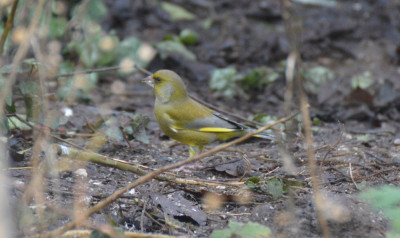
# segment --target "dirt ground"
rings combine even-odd
[[[304,69],[322,65],[334,72],[334,78],[320,88],[319,92],[308,92],[311,116],[322,121],[313,125],[313,136],[324,206],[323,213],[328,222],[329,231],[332,237],[384,237],[390,227],[386,219],[358,197],[358,193],[366,188],[384,184],[399,185],[400,155],[400,5],[397,0],[355,1],[337,0],[338,7],[295,5],[295,17],[302,25],[300,52]],[[126,231],[137,231],[194,237],[209,237],[214,230],[226,228],[228,221],[256,222],[271,228],[274,237],[322,237],[322,232],[317,219],[303,130],[298,119],[286,124],[288,138],[283,142],[268,143],[263,141],[241,144],[203,159],[204,168],[190,174],[171,173],[181,178],[203,181],[203,186],[153,180],[135,188],[90,218],[91,226],[114,222]],[[166,59],[156,56],[147,69],[152,72],[165,68],[173,70],[182,76],[191,94],[224,110],[243,117],[264,113],[279,117],[287,116],[291,111],[284,111],[286,83],[282,75],[274,83],[262,88],[251,89],[248,97],[225,98],[209,89],[208,82],[213,69],[234,66],[242,72],[261,65],[277,69],[290,53],[290,43],[286,33],[281,4],[279,0],[257,1],[196,1],[171,1],[189,10],[200,19],[211,17],[214,23],[206,30],[200,26],[199,21],[171,21],[155,1],[135,1],[119,0],[108,1],[109,13],[102,23],[104,30],[114,29],[119,37],[135,36],[150,43],[160,42],[167,33],[177,34],[187,27],[199,33],[199,42],[189,48],[197,57],[195,61],[183,59],[178,55],[169,55]],[[150,143],[140,142],[134,139],[120,143],[109,141],[98,152],[152,170],[188,158],[187,146],[174,142],[162,134],[152,112],[154,98],[152,90],[138,81],[144,75],[136,74],[124,77],[109,73],[103,75],[95,92],[95,100],[90,104],[75,103],[68,106],[74,110],[76,117],[67,127],[76,129],[85,121],[104,116],[104,109],[112,109],[111,114],[119,116],[124,112],[134,112],[151,118],[146,130]],[[92,163],[83,164],[88,176],[79,177],[75,170],[60,171],[57,176],[49,174],[44,199],[54,202],[59,209],[71,210],[77,198],[83,199],[85,205],[93,205],[138,178],[137,174]],[[368,71],[374,80],[373,86],[367,90],[351,88],[351,78]],[[49,213],[49,229],[57,228],[72,219],[64,213],[45,210]],[[14,170],[10,172],[15,184],[28,184],[32,173],[28,170]],[[275,178],[284,184],[283,195],[276,199],[267,183]],[[24,199],[17,185],[12,188],[14,210],[22,209],[18,204]],[[117,95],[109,88],[117,78],[126,85],[125,93]],[[255,185],[230,186],[231,182],[243,182],[255,177],[261,180]],[[216,210],[205,209],[205,203],[214,200],[221,203]],[[84,147],[87,140],[82,138],[72,138],[73,143]],[[28,166],[30,161],[13,161],[12,167]],[[87,189],[77,191],[75,184],[83,180]],[[29,148],[29,139],[21,144]],[[213,182],[221,184],[217,186],[206,185]],[[61,108],[67,105],[50,105]]]

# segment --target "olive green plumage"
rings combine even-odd
[[[179,75],[172,71],[168,70],[160,70],[145,79],[146,83],[154,87],[155,98],[154,113],[162,131],[168,136],[174,139],[190,146],[190,155],[192,156],[201,152],[203,146],[216,141],[226,141],[242,135],[252,129],[250,129],[238,123],[232,121],[213,111],[209,108],[195,101],[188,96],[185,86]],[[256,137],[263,137],[260,134]]]

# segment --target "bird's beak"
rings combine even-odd
[[[142,79],[141,81],[145,83],[151,87],[154,88],[154,83],[152,75],[151,75],[147,77]]]

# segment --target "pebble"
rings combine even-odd
[[[396,138],[394,141],[394,145],[400,145],[400,138]]]

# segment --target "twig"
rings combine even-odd
[[[124,232],[123,237],[130,238],[130,237],[135,238],[177,238],[177,236],[172,236],[160,234],[139,233],[137,233],[139,232]],[[61,236],[62,238],[83,237],[88,237],[92,234],[93,230],[72,230],[65,233]]]
[[[128,163],[124,161],[106,156],[87,149],[79,146],[69,141],[63,139],[55,135],[51,134],[50,136],[57,140],[62,142],[66,144],[79,149],[80,151],[71,148],[67,148],[67,152],[64,153],[69,153],[69,157],[82,161],[91,162],[107,166],[113,167],[118,169],[135,173],[139,175],[143,175],[147,174],[147,171],[141,169],[137,166],[132,166]],[[179,178],[178,179],[173,173],[172,176],[162,175],[154,177],[158,180],[174,183],[188,185],[196,185],[200,186],[209,187],[226,186],[239,187],[244,184],[239,182],[231,183],[225,183],[211,182]],[[7,116],[12,116],[18,118],[22,122],[32,128],[35,128],[30,123],[16,114],[10,114]],[[58,145],[54,145],[58,151],[63,151],[62,146]]]
[[[341,141],[343,134],[343,125],[341,124],[340,130],[340,134],[338,139],[337,140],[334,144],[333,146],[329,146],[328,149],[323,158],[321,161],[320,166],[320,170],[321,170],[325,161],[327,157],[330,153],[332,151],[338,146]]]
[[[16,11],[19,0],[14,0],[9,17],[8,18],[3,31],[0,41],[0,56],[3,54],[4,46],[7,36],[13,25],[13,21],[15,16]]]
[[[139,168],[138,166],[133,166],[123,162],[120,160],[115,159],[99,154],[95,152],[86,150],[80,151],[71,148],[67,148],[64,146],[54,145],[57,151],[63,156],[67,156],[70,158],[82,161],[91,162],[105,166],[116,168],[120,170],[132,172],[139,175],[145,175],[149,172]],[[159,175],[154,178],[161,181],[185,185],[194,185],[208,187],[226,186],[233,187],[239,187],[244,184],[240,182],[230,183],[225,183],[211,182],[189,179],[185,179],[176,177],[176,175]],[[56,139],[61,139],[60,137]]]
[[[77,75],[84,74],[88,74],[98,72],[104,72],[120,70],[121,68],[121,66],[112,66],[110,67],[106,67],[102,68],[92,69],[81,71],[76,71],[69,73],[59,74],[55,75],[52,77],[51,78],[67,77]],[[135,64],[133,68],[137,69],[140,72],[147,75],[151,75],[152,73],[141,67],[136,64]]]
[[[147,194],[147,195],[143,204],[142,213],[141,211],[140,227],[141,232],[144,232],[144,217],[146,212],[146,208],[150,199],[150,194]],[[150,186],[149,191],[152,192],[153,192],[154,186],[154,180],[153,182]]]
[[[246,154],[243,155],[244,162],[245,160],[247,167],[246,165],[246,169],[243,174],[240,178],[239,181],[242,181],[245,176],[248,172],[249,171],[251,170],[251,164],[249,160],[248,159]]]
[[[317,166],[313,144],[311,125],[311,121],[308,106],[307,97],[302,87],[302,82],[299,73],[295,70],[299,68],[300,58],[299,50],[301,41],[301,23],[300,19],[294,19],[296,17],[292,3],[288,0],[282,0],[283,10],[283,14],[286,26],[286,31],[288,35],[288,39],[290,42],[291,52],[288,58],[286,74],[287,77],[292,77],[287,79],[288,82],[295,82],[299,93],[301,110],[305,132],[305,141],[307,145],[308,165],[310,173],[316,208],[317,218],[322,230],[324,238],[330,237],[328,226],[323,211],[323,201],[317,171]],[[290,99],[292,98],[292,94],[286,96]],[[290,107],[288,103],[286,107]]]
[[[349,172],[351,179],[357,190],[359,190],[359,189],[354,179],[352,171],[352,165],[353,164],[349,163]]]
[[[58,145],[54,145],[58,151],[65,153],[69,153],[69,157],[72,158],[83,161],[90,162],[112,167],[122,170],[131,172],[135,173],[139,175],[143,175],[147,174],[147,171],[141,169],[137,166],[132,166],[128,163],[124,161],[106,156],[87,149],[79,146],[69,141],[63,139],[55,135],[51,134],[50,136],[57,140],[62,142],[66,144],[79,149],[80,151],[71,148],[67,148],[67,152],[63,152],[62,146]],[[207,187],[228,186],[235,187],[239,187],[243,185],[241,182],[227,183],[209,182],[205,181],[177,178],[175,174],[171,174],[173,176],[161,175],[154,177],[158,180],[165,181],[178,184],[189,185],[195,185]],[[35,127],[15,113],[7,115],[15,117],[28,126],[32,128]]]
[[[323,232],[324,238],[330,237],[327,222],[323,213],[323,200],[321,192],[317,170],[317,166],[314,149],[313,148],[313,142],[311,126],[311,121],[309,113],[308,107],[307,97],[302,89],[300,78],[297,78],[296,80],[298,84],[298,88],[300,95],[300,101],[301,111],[303,116],[303,120],[305,132],[305,141],[307,145],[308,164],[310,172],[312,187],[314,192],[316,208],[317,212],[317,217],[320,224]],[[295,77],[299,77],[297,73]]]
[[[43,235],[42,237],[57,237],[66,231],[71,229],[81,222],[81,220],[86,219],[90,216],[103,208],[118,198],[124,193],[137,186],[144,183],[158,175],[168,170],[172,169],[177,168],[186,164],[192,163],[221,150],[233,145],[244,141],[248,139],[252,136],[272,127],[278,124],[288,120],[295,116],[297,114],[292,114],[288,116],[274,122],[259,129],[249,133],[237,139],[227,143],[217,146],[210,150],[193,157],[186,160],[182,161],[166,166],[162,167],[157,170],[147,174],[139,178],[125,187],[118,190],[108,197],[91,208],[86,212],[82,215],[80,220],[74,220],[59,228],[49,233]]]
[[[111,67],[107,67],[95,69],[93,69],[82,71],[77,71],[69,73],[59,74],[53,76],[52,78],[67,77],[76,75],[87,74],[98,72],[101,72],[114,71],[118,70],[122,67],[118,66],[113,66]]]

